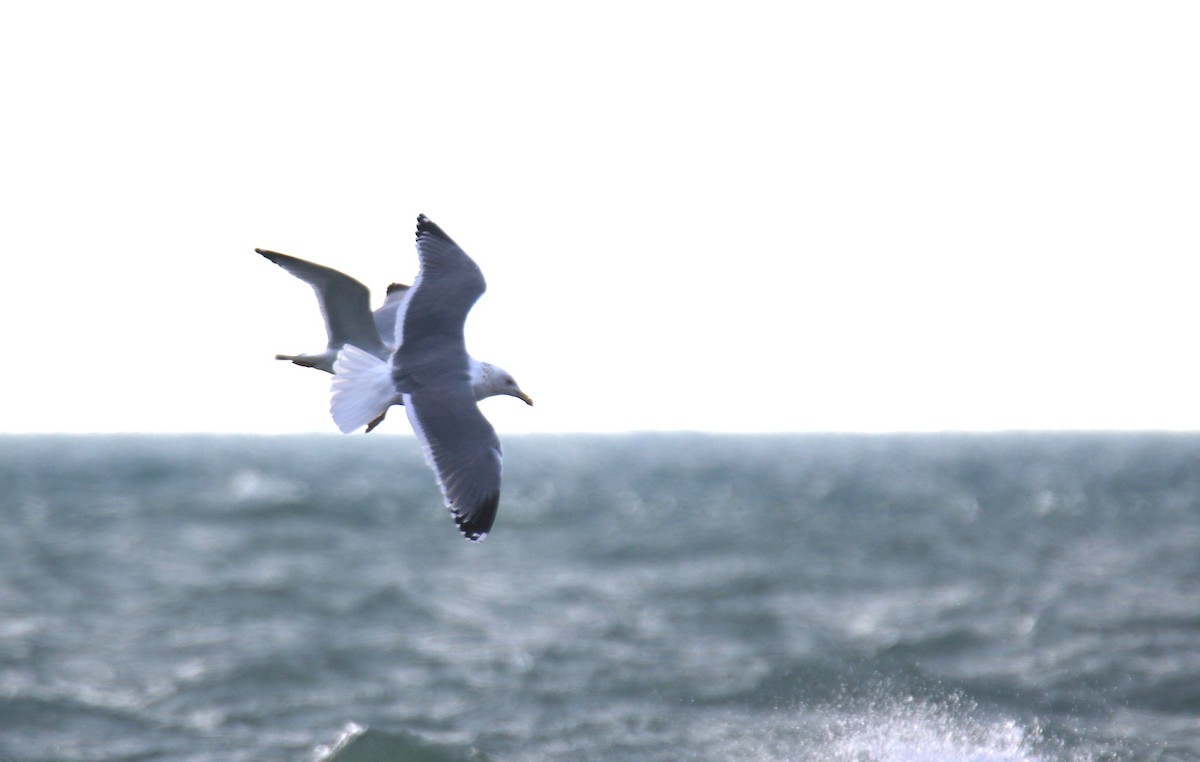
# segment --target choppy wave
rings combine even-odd
[[[370,729],[355,723],[347,723],[332,746],[318,746],[315,751],[315,762],[396,762],[400,760],[407,762],[487,762],[487,756],[475,748],[463,748],[427,741],[408,733],[392,733]]]

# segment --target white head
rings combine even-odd
[[[489,363],[476,361],[472,358],[470,371],[472,384],[477,401],[487,397],[499,395],[506,395],[513,396],[525,402],[529,405],[533,404],[532,399],[521,390],[511,374],[499,367]]]

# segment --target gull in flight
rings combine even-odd
[[[511,395],[533,405],[509,373],[494,365],[475,360],[466,351],[463,328],[468,313],[487,287],[478,265],[437,225],[421,214],[417,222],[416,240],[420,269],[412,287],[393,286],[383,307],[371,314],[367,287],[335,270],[264,250],[258,252],[312,285],[325,318],[329,341],[325,352],[315,355],[279,356],[290,361],[333,372],[331,413],[338,428],[346,434],[365,426],[368,432],[378,424],[392,405],[403,405],[427,461],[436,476],[447,506],[467,540],[482,541],[492,528],[499,502],[502,471],[502,448],[494,429],[480,411],[476,401],[494,395]]]
[[[335,269],[277,252],[258,248],[256,252],[313,287],[324,319],[327,335],[327,347],[321,353],[292,355],[276,354],[276,359],[333,373],[333,364],[338,352],[347,343],[353,344],[381,358],[387,358],[395,348],[387,343],[392,341],[395,333],[395,316],[409,289],[407,285],[394,283],[389,286],[384,304],[372,313],[370,309],[370,293],[368,288],[357,280]]]

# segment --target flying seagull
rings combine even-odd
[[[337,354],[347,343],[368,352],[381,360],[389,360],[397,345],[397,317],[410,292],[409,285],[394,283],[388,286],[386,300],[377,310],[370,311],[370,290],[359,281],[335,269],[274,251],[256,248],[256,252],[312,287],[324,319],[327,336],[327,347],[320,353],[291,355],[277,354],[276,359],[332,373]],[[470,358],[473,390],[477,400],[500,394],[509,394],[530,402],[506,372],[496,366]],[[373,430],[383,419],[382,414],[368,425],[367,431]]]
[[[395,315],[409,289],[408,285],[393,283],[388,287],[386,300],[380,308],[371,313],[369,289],[359,281],[337,270],[298,258],[257,247],[256,252],[311,286],[316,294],[326,327],[328,347],[320,353],[293,355],[276,354],[276,359],[333,373],[333,364],[339,350],[347,343],[353,344],[383,359],[389,357],[395,346],[389,346],[395,331]]]
[[[493,525],[499,501],[502,471],[502,448],[494,429],[477,407],[477,398],[504,393],[531,402],[509,374],[496,366],[475,361],[466,351],[463,328],[468,312],[487,288],[479,267],[443,230],[422,214],[417,219],[416,242],[420,266],[418,275],[396,312],[394,349],[386,360],[366,348],[347,342],[338,353],[333,366],[331,413],[340,430],[347,433],[379,421],[391,405],[402,404],[459,529],[469,541],[483,541]]]

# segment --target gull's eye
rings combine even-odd
[[[504,383],[510,385],[515,385],[515,380],[510,376],[509,376],[504,379]]]

